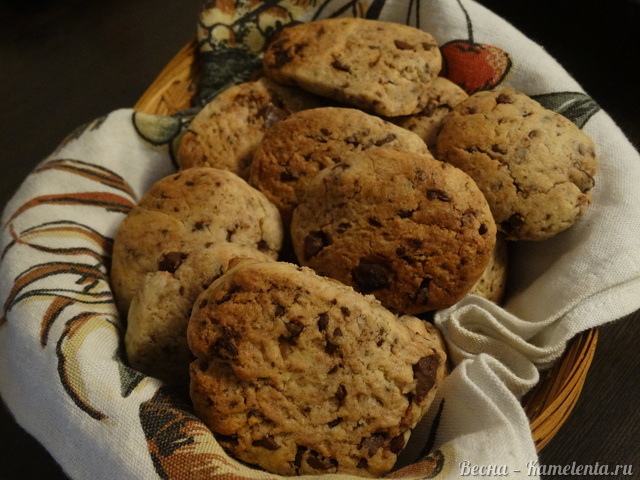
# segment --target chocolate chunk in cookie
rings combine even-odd
[[[567,229],[582,217],[591,201],[591,194],[598,165],[593,141],[567,118],[545,108],[529,97],[512,89],[479,92],[457,105],[447,118],[437,139],[437,157],[463,170],[472,177],[481,189],[488,201],[497,224],[508,240],[543,240],[548,239]]]
[[[112,261],[111,282],[120,311],[126,315],[132,298],[140,287],[147,273],[161,271],[175,273],[191,252],[202,249],[213,244],[229,242],[252,247],[275,259],[282,245],[283,235],[280,214],[264,195],[233,173],[224,170],[203,167],[188,169],[160,180],[154,184],[122,222],[115,237]]]
[[[266,75],[280,82],[298,86],[308,91],[386,116],[410,115],[425,108],[429,98],[427,85],[438,75],[442,65],[441,53],[434,38],[428,33],[415,28],[395,23],[357,18],[331,18],[300,24],[286,28],[276,34],[264,54],[263,67]]]
[[[424,154],[428,154],[428,150],[424,142],[415,134],[379,118],[355,109],[326,107],[302,111],[292,115],[275,126],[266,135],[255,153],[250,172],[249,183],[263,192],[278,208],[282,214],[285,225],[290,222],[291,213],[297,204],[300,196],[317,173],[340,162],[342,157],[350,152],[361,151],[380,146]]]
[[[244,178],[248,178],[248,171],[255,149],[268,129],[294,112],[309,108],[321,106],[319,99],[297,88],[281,85],[266,78],[262,78],[253,82],[248,82],[231,87],[223,92],[206,105],[192,120],[187,131],[182,136],[176,158],[181,168],[204,167],[211,167],[229,170]]]
[[[196,359],[191,366],[191,395],[196,413],[216,434],[222,446],[239,459],[280,475],[335,473],[377,477],[391,469],[415,426],[430,405],[445,374],[446,357],[441,337],[433,326],[414,317],[393,315],[372,297],[361,295],[345,285],[317,275],[309,269],[282,262],[244,264],[230,270],[200,295],[189,322],[188,341]]]
[[[251,247],[226,242],[208,245],[187,254],[182,252],[170,252],[163,257],[165,267],[146,275],[129,308],[125,338],[126,354],[130,366],[146,374],[160,379],[169,384],[178,385],[189,385],[189,364],[193,359],[187,344],[186,330],[193,305],[200,293],[230,268],[245,262],[269,261],[270,257]]]
[[[389,118],[390,121],[399,126],[419,135],[427,145],[431,152],[435,152],[436,142],[437,135],[445,119],[454,107],[468,97],[467,93],[456,84],[442,77],[438,77],[429,84],[428,91],[428,99],[424,108],[420,111],[412,115]]]
[[[383,148],[374,148],[346,156],[341,163],[318,174],[309,185],[293,215],[291,225],[292,242],[299,261],[320,273],[352,286],[361,292],[373,294],[386,306],[396,312],[415,314],[450,306],[464,296],[478,280],[489,262],[495,242],[496,228],[486,201],[472,179],[462,171],[433,157]],[[320,242],[311,239],[329,239]]]

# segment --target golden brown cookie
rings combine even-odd
[[[468,97],[467,93],[456,84],[445,78],[438,77],[429,84],[428,93],[428,99],[425,106],[420,112],[407,116],[389,118],[393,123],[414,133],[421,137],[431,152],[435,152],[436,138],[444,120],[453,108]]]
[[[176,385],[189,385],[189,365],[193,359],[187,343],[186,331],[194,302],[200,293],[229,269],[245,262],[269,261],[271,257],[253,248],[232,243],[217,243],[188,253],[174,271],[156,271],[146,275],[140,288],[132,300],[128,314],[125,338],[126,355],[130,366],[146,374],[160,379],[169,384]]]
[[[370,148],[380,146],[424,154],[429,153],[425,144],[417,135],[379,118],[355,109],[326,107],[302,111],[292,115],[269,130],[256,152],[250,170],[249,183],[263,192],[268,199],[278,207],[283,217],[284,224],[288,225],[292,212],[309,183],[318,172],[334,165],[345,154]]]
[[[424,414],[445,374],[446,356],[441,338],[434,327],[414,317],[396,317],[372,297],[360,295],[351,288],[316,274],[309,269],[282,262],[243,264],[232,269],[213,283],[196,301],[188,329],[189,344],[197,359],[191,366],[191,395],[196,413],[215,433],[221,445],[241,460],[281,475],[340,473],[373,477],[381,475],[392,468],[416,424]]]
[[[231,242],[255,248],[275,259],[282,245],[283,232],[279,211],[258,191],[232,172],[211,168],[192,168],[164,178],[155,183],[125,218],[120,225],[114,241],[111,275],[111,283],[120,312],[126,316],[131,300],[141,285],[147,273],[158,271],[174,272],[190,253],[217,243]]]
[[[496,237],[496,242],[491,259],[488,265],[485,269],[481,277],[471,289],[468,294],[475,294],[492,301],[497,304],[501,303],[504,297],[507,283],[508,263],[508,243],[502,233],[499,231]]]
[[[229,170],[244,178],[248,177],[248,169],[255,149],[261,140],[266,130],[294,112],[308,108],[322,106],[317,98],[297,88],[281,85],[266,78],[262,78],[256,81],[243,83],[229,88],[208,103],[193,119],[181,139],[177,154],[177,159],[181,169],[205,166]]]
[[[545,108],[529,97],[512,89],[479,92],[457,105],[447,118],[437,139],[437,157],[465,171],[474,179],[485,195],[491,207],[496,222],[509,240],[544,240],[552,237],[573,225],[585,212],[591,200],[591,191],[598,165],[593,141],[567,118]]]
[[[396,312],[414,314],[450,306],[463,297],[477,281],[488,264],[495,243],[496,227],[485,199],[471,178],[459,169],[428,156],[382,148],[376,148],[349,155],[337,165],[318,174],[311,183],[293,214],[291,227],[292,242],[299,262],[322,274],[339,280],[361,292],[373,294],[387,307]]]
[[[428,102],[427,86],[438,74],[442,65],[441,53],[434,38],[424,31],[401,24],[356,18],[331,18],[296,25],[282,30],[275,35],[264,54],[263,67],[266,75],[282,83],[296,85],[308,91],[386,116],[410,115],[422,110]]]

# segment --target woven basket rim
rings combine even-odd
[[[598,337],[598,329],[594,328],[581,333],[568,343],[566,350],[560,359],[548,371],[542,372],[540,381],[521,401],[529,419],[533,439],[537,450],[541,451],[564,424],[578,400],[595,353]],[[162,115],[172,115],[191,107],[198,87],[199,76],[198,53],[198,43],[195,37],[184,45],[145,91],[134,105],[134,110],[144,113]]]

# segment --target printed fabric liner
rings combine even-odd
[[[538,382],[540,372],[560,357],[568,340],[584,330],[615,320],[640,308],[640,193],[640,157],[608,115],[598,107],[556,61],[508,23],[471,0],[268,0],[239,2],[213,1],[205,5],[198,28],[205,74],[201,103],[233,83],[245,81],[260,63],[260,52],[270,34],[289,23],[336,16],[360,16],[409,24],[434,34],[446,58],[443,74],[470,92],[511,86],[570,118],[595,140],[600,163],[592,206],[578,224],[548,242],[512,244],[510,292],[503,308],[472,295],[436,316],[436,323],[445,335],[455,368],[443,384],[429,414],[414,432],[401,463],[388,477],[454,479],[461,475],[461,461],[472,466],[499,466],[513,478],[536,478],[528,467],[538,460],[528,421],[518,399]],[[274,479],[278,476],[253,469],[229,457],[175,391],[125,365],[123,346],[124,320],[118,317],[107,278],[114,233],[122,219],[153,182],[175,171],[171,153],[180,130],[187,124],[189,112],[163,118],[124,109],[109,113],[74,132],[28,176],[2,216],[0,280],[0,394],[19,424],[43,444],[72,479]]]

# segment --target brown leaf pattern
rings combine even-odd
[[[64,171],[75,174],[97,182],[103,185],[111,187],[126,193],[131,198],[135,200],[136,196],[132,189],[122,177],[107,169],[84,161],[71,159],[53,159],[46,162],[36,169],[33,173],[40,173],[49,170],[57,170]]]
[[[42,205],[52,204],[59,205],[84,206],[97,207],[111,212],[128,213],[135,204],[131,200],[120,195],[108,192],[95,191],[91,192],[67,193],[42,195],[35,197],[24,204],[12,215],[8,221],[10,223],[27,210]]]
[[[63,387],[76,406],[96,420],[103,420],[107,418],[106,414],[91,405],[88,392],[90,388],[83,377],[79,352],[85,343],[87,336],[97,330],[106,328],[115,331],[116,335],[120,333],[114,321],[114,317],[95,312],[83,312],[71,318],[66,324],[56,346],[56,354],[58,361],[58,370],[61,382]]]
[[[425,480],[438,478],[439,475],[446,475],[451,473],[451,457],[449,453],[443,453],[449,448],[442,448],[434,451],[417,462],[404,468],[393,472],[383,478],[398,479],[416,479]]]
[[[0,262],[8,250],[15,245],[26,245],[35,250],[61,255],[88,255],[93,257],[100,263],[108,264],[112,250],[113,240],[101,234],[92,228],[74,221],[51,221],[24,230],[18,234],[13,224],[9,225],[10,234],[13,240],[7,246],[0,257]],[[56,247],[56,243],[61,244]]]
[[[105,329],[116,339],[122,337],[108,277],[113,241],[108,234],[93,227],[91,221],[83,222],[90,210],[80,210],[88,207],[97,213],[106,212],[125,214],[134,206],[136,196],[132,188],[123,177],[102,166],[78,159],[51,157],[30,174],[38,192],[15,209],[3,226],[6,242],[0,257],[0,265],[8,261],[20,260],[17,264],[26,264],[22,271],[14,272],[4,301],[0,327],[14,321],[18,322],[31,320],[34,312],[41,312],[37,343],[44,351],[53,342],[58,374],[63,389],[79,409],[96,420],[103,420],[107,416],[92,404],[90,380],[81,366],[81,350],[87,347],[87,338],[95,331]],[[99,129],[106,119],[106,116],[80,129],[63,142],[63,146],[89,132]],[[98,223],[111,233],[110,221]],[[41,214],[29,215],[39,207],[44,207]],[[77,191],[59,191],[76,185]]]
[[[99,266],[94,266],[81,263],[53,262],[33,266],[17,277],[4,304],[5,317],[10,310],[18,303],[27,299],[50,299],[51,303],[42,322],[42,332],[40,341],[43,348],[47,343],[47,336],[52,323],[67,306],[80,303],[87,304],[105,304],[110,305],[114,304],[105,271]],[[46,286],[36,288],[28,288],[50,277],[72,275],[71,279],[57,279],[53,284],[47,281]],[[77,290],[59,287],[59,285],[75,285],[82,288]]]
[[[191,412],[191,408],[187,400],[167,387],[163,387],[152,398],[139,406],[140,421],[146,437],[149,451],[157,473],[162,479],[181,480],[200,480],[222,478],[226,480],[251,480],[251,476],[243,475],[241,470],[249,470],[233,461],[225,454],[205,425]]]

